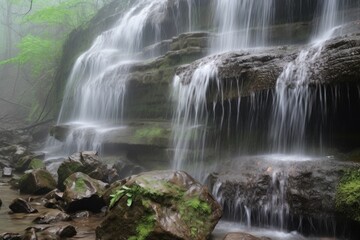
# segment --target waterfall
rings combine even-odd
[[[208,130],[208,126],[207,122],[209,117],[207,102],[207,91],[210,84],[215,81],[220,91],[220,84],[217,77],[217,69],[214,63],[210,62],[211,63],[202,64],[195,70],[191,77],[191,81],[187,84],[182,83],[183,76],[175,76],[173,83],[173,93],[172,95],[176,102],[176,108],[173,120],[173,137],[174,155],[173,168],[179,170],[188,170],[192,175],[198,179],[202,179],[204,171],[204,153],[206,142],[206,135]]]
[[[207,97],[206,93],[211,79],[217,79],[217,66],[213,63],[209,63],[205,65],[199,65],[191,77],[187,76],[178,76],[174,77],[173,92],[178,93],[173,95],[176,106],[173,120],[174,124],[173,133],[174,139],[173,141],[175,150],[173,164],[175,169],[189,170],[194,176],[204,175],[203,161],[204,159],[204,148],[206,144],[208,123],[207,105]],[[273,0],[261,0],[257,1],[249,0],[221,0],[214,3],[214,25],[217,29],[217,37],[211,43],[210,53],[217,53],[230,50],[262,46],[266,45],[267,35],[267,27],[270,25],[273,8]],[[218,95],[222,94],[221,84],[218,82],[213,84],[218,86]],[[190,84],[182,84],[186,81],[184,77],[190,78]],[[195,87],[201,83],[201,87]],[[190,157],[187,153],[192,152]]]
[[[213,41],[211,49],[212,53],[237,49],[241,49],[249,47],[257,47],[266,45],[268,27],[271,20],[273,8],[274,0],[261,0],[257,1],[249,0],[223,0],[215,2],[215,14],[214,25],[216,25],[218,37]]]
[[[192,11],[195,0],[175,0],[139,0],[125,2],[128,8],[120,17],[111,29],[105,31],[97,37],[90,48],[78,57],[73,67],[65,88],[64,97],[58,119],[58,125],[67,125],[71,126],[66,142],[60,146],[60,151],[66,156],[74,152],[88,150],[101,150],[102,140],[107,131],[124,125],[124,112],[126,100],[128,74],[133,64],[157,56],[156,52],[146,57],[141,57],[141,51],[145,47],[188,30],[192,25]],[[174,23],[173,29],[167,29],[169,35],[164,33],[166,29],[162,29],[163,21],[167,24]],[[186,13],[182,12],[183,6],[179,4],[188,4]],[[184,22],[188,22],[188,27],[177,26]],[[46,148],[50,148],[54,143],[52,139]]]
[[[278,152],[304,153],[305,149],[306,138],[305,134],[313,111],[313,107],[317,103],[317,99],[323,100],[326,95],[322,95],[322,91],[316,91],[313,87],[309,86],[311,73],[308,66],[315,65],[323,47],[323,43],[331,37],[336,26],[340,23],[338,19],[338,12],[339,4],[338,0],[328,0],[319,5],[321,14],[320,21],[317,25],[313,40],[308,49],[302,50],[296,59],[285,66],[283,71],[279,77],[276,84],[276,93],[273,105],[274,109],[270,127],[270,141],[273,147],[273,151]],[[323,114],[326,104],[325,100],[318,103]],[[321,142],[321,136],[319,136],[318,142]]]

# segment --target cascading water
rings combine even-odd
[[[189,84],[183,84],[183,76],[174,76],[173,92],[178,92],[175,94],[176,110],[173,120],[174,124],[173,132],[175,152],[173,166],[177,169],[185,169],[195,176],[204,176],[205,171],[202,162],[204,157],[203,153],[207,138],[208,119],[207,109],[201,109],[206,107],[206,94],[208,86],[212,84],[218,86],[218,92],[220,96],[222,91],[220,82],[211,83],[210,80],[217,79],[217,68],[215,64],[201,65],[194,71]],[[230,50],[262,46],[266,45],[267,29],[270,23],[273,9],[273,0],[262,0],[258,1],[248,0],[224,0],[220,1],[215,1],[213,10],[215,18],[213,23],[217,30],[217,37],[211,43],[210,53],[212,54]],[[182,133],[188,129],[198,129],[200,125],[204,130],[201,134],[197,133],[192,138],[190,133]],[[199,84],[203,85],[200,89],[194,90],[194,86]],[[189,151],[194,153],[187,155]],[[191,145],[191,151],[188,149]],[[214,110],[216,105],[214,102]]]
[[[270,128],[271,130],[271,140],[273,147],[273,151],[277,152],[286,153],[290,152],[303,154],[305,150],[305,146],[306,138],[305,133],[308,126],[309,120],[313,111],[312,107],[316,102],[318,98],[325,101],[319,103],[321,112],[325,112],[326,103],[324,98],[321,91],[313,91],[309,85],[311,72],[310,73],[309,66],[316,64],[318,57],[321,53],[324,42],[330,38],[336,26],[340,23],[338,19],[338,14],[339,2],[336,0],[327,0],[321,6],[321,14],[320,21],[317,26],[312,43],[308,50],[302,50],[296,59],[285,67],[276,84],[276,94],[273,105],[274,106],[273,115]],[[321,140],[319,135],[319,137],[319,143]],[[318,97],[319,93],[322,96]]]
[[[263,161],[269,160],[283,163],[279,168],[270,170],[271,179],[267,179],[266,191],[267,197],[254,204],[255,198],[248,196],[244,189],[237,189],[235,195],[227,196],[229,190],[223,186],[221,181],[213,183],[213,194],[222,205],[232,220],[239,220],[249,226],[253,225],[276,227],[284,230],[288,228],[289,210],[289,205],[286,198],[288,169],[286,164],[289,158],[293,161],[310,161],[314,159],[297,154],[303,154],[305,149],[307,124],[313,111],[325,111],[327,94],[320,88],[310,92],[309,79],[310,75],[309,66],[316,63],[318,57],[322,50],[323,43],[330,38],[336,26],[340,24],[339,15],[340,2],[335,0],[328,1],[319,1],[319,16],[309,48],[300,52],[297,58],[286,66],[277,81],[269,127],[269,148],[271,153],[282,153],[261,156]],[[205,154],[205,148],[209,141],[209,115],[209,89],[211,85],[220,86],[212,107],[216,108],[216,101],[220,102],[223,114],[225,102],[221,99],[223,87],[217,76],[216,62],[209,65],[199,64],[197,69],[175,77],[173,87],[176,105],[176,110],[173,120],[174,128],[174,143],[175,151],[173,168],[186,170],[199,179],[204,180],[206,173],[212,171],[214,167],[221,172],[221,167],[210,164],[209,157],[204,162]],[[218,31],[217,36],[211,43],[210,54],[252,47],[266,46],[267,35],[267,29],[273,14],[273,1],[250,1],[224,0],[215,2],[215,18],[214,25]],[[237,104],[237,124],[241,114],[250,114],[243,111],[240,113],[240,96]],[[226,156],[219,154],[222,163],[226,164]],[[311,106],[320,99],[319,106],[315,109]],[[224,114],[222,116],[218,128],[222,129]],[[229,99],[228,113],[231,113],[232,104]],[[236,130],[228,128],[227,133]],[[237,86],[240,95],[241,87]],[[244,160],[240,158],[236,164]],[[251,99],[258,97],[254,95]]]
[[[75,152],[87,150],[101,150],[102,139],[105,134],[115,128],[123,128],[123,116],[126,94],[127,76],[132,64],[146,59],[140,55],[143,48],[148,45],[156,43],[162,40],[163,36],[162,22],[167,21],[170,14],[174,23],[188,23],[188,27],[176,26],[171,32],[176,35],[192,27],[192,10],[194,4],[192,0],[186,0],[188,13],[181,12],[180,5],[181,0],[174,1],[164,0],[139,0],[126,2],[129,9],[125,12],[111,29],[104,32],[97,37],[91,47],[78,58],[75,63],[67,83],[63,101],[57,124],[70,126],[68,135],[64,144],[59,145],[61,149],[59,154],[66,156]],[[55,140],[51,139],[46,149],[50,149]],[[157,53],[155,52],[146,58],[156,57]]]
[[[215,2],[215,25],[217,28],[218,37],[213,41],[211,49],[212,53],[216,53],[224,51],[247,48],[250,47],[257,47],[266,45],[268,27],[271,20],[272,13],[274,9],[273,6],[273,0],[262,0],[258,1],[248,0],[223,0]]]
[[[188,85],[183,85],[182,81],[182,76],[175,76],[173,83],[173,98],[178,102],[173,121],[174,141],[175,160],[173,163],[173,168],[179,170],[186,170],[190,172],[198,179],[203,179],[203,175],[204,163],[200,160],[204,158],[204,153],[206,141],[206,135],[208,126],[207,122],[209,117],[207,103],[207,90],[212,81],[216,81],[220,90],[220,84],[217,80],[217,69],[213,62],[211,62],[200,66],[195,70]]]

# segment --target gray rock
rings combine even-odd
[[[33,208],[28,202],[21,198],[18,198],[14,200],[13,201],[9,206],[9,207],[13,213],[28,213],[26,214],[33,213],[37,213],[38,211],[38,210]]]
[[[55,189],[57,184],[56,183],[56,182],[52,176],[48,171],[42,169],[38,169],[30,172],[23,175],[19,181],[19,188],[21,193],[34,194],[40,195],[45,194]]]
[[[5,177],[12,177],[13,176],[12,172],[12,168],[6,167],[3,168],[3,172],[2,176]]]
[[[102,198],[103,193],[108,185],[101,181],[90,178],[89,176],[80,172],[78,172],[71,175],[64,181],[65,187],[63,198],[66,204],[66,211],[71,213],[79,211],[88,210],[94,212],[100,212],[105,205],[105,203]]]

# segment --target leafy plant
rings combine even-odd
[[[112,208],[123,196],[127,196],[127,206],[130,207],[132,206],[133,200],[133,191],[131,188],[124,186],[123,186],[113,194],[109,196],[111,197],[109,208]]]

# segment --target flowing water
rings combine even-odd
[[[64,145],[51,138],[45,149],[52,151],[52,158],[56,158],[60,155],[67,156],[72,153],[89,149],[101,151],[101,140],[107,130],[123,124],[127,87],[127,75],[131,69],[131,65],[139,61],[145,61],[144,57],[139,57],[142,49],[148,45],[162,41],[163,35],[162,23],[170,16],[175,25],[173,32],[174,36],[193,27],[192,19],[194,4],[193,0],[186,0],[188,13],[185,14],[180,6],[181,0],[174,1],[166,0],[140,0],[136,1],[127,1],[128,8],[111,29],[104,32],[97,37],[90,48],[77,59],[67,82],[63,101],[58,120],[58,125],[70,125],[70,131]],[[176,24],[184,22],[189,23],[187,28]],[[147,58],[158,56],[156,51]]]
[[[283,159],[306,159],[306,161],[314,161],[314,157],[306,156],[306,131],[313,111],[322,111],[324,119],[326,112],[326,95],[321,88],[316,91],[311,91],[310,80],[311,73],[309,66],[316,64],[323,49],[324,42],[329,39],[337,26],[341,24],[339,16],[340,0],[320,1],[318,8],[319,15],[311,42],[307,49],[301,51],[296,59],[285,67],[276,84],[276,89],[273,100],[272,111],[269,117],[269,139],[271,152],[287,156]],[[212,106],[208,106],[209,101],[207,93],[211,84],[218,86],[217,90],[222,91],[221,83],[217,77],[217,66],[213,63],[201,65],[193,72],[191,77],[181,75],[174,78],[173,90],[176,101],[174,120],[174,168],[186,170],[199,179],[204,180],[207,172],[212,172],[215,167],[203,159],[209,157],[205,155],[205,148],[209,142],[210,123],[208,109],[216,107],[216,100],[222,103],[222,110],[226,104],[220,97],[222,93],[218,92],[217,96]],[[273,1],[222,0],[215,3],[215,24],[218,30],[218,35],[212,43],[210,54],[245,48],[266,46],[267,34],[267,27],[271,22],[273,6]],[[231,219],[241,222],[249,227],[254,225],[275,227],[286,230],[288,226],[289,208],[286,197],[287,175],[288,169],[284,168],[274,169],[267,190],[268,198],[255,207],[249,203],[254,201],[241,190],[236,193],[234,199],[229,199],[225,196],[220,182],[214,184],[213,194],[230,215]],[[237,106],[237,124],[241,114],[252,114],[240,110],[240,97]],[[321,143],[321,128],[323,117],[319,121],[320,133],[317,137]],[[222,115],[219,128],[222,128],[224,115]],[[274,155],[267,155],[263,158],[268,160]],[[223,163],[225,156],[219,153]],[[232,105],[229,101],[229,112],[230,114]],[[317,110],[313,109],[314,105],[318,105]],[[228,132],[236,130],[228,128]],[[283,158],[277,155],[277,159]]]
[[[313,111],[312,107],[318,104],[321,112],[325,114],[326,102],[326,98],[318,97],[321,91],[312,91],[310,79],[311,75],[310,66],[317,64],[318,58],[322,51],[324,43],[331,37],[337,25],[339,25],[338,15],[339,1],[335,0],[327,0],[320,7],[321,16],[309,48],[301,51],[296,59],[285,67],[282,73],[279,77],[276,84],[276,94],[273,105],[273,114],[270,128],[271,140],[273,147],[273,151],[280,152],[305,153],[306,149],[306,138],[305,133],[309,123]],[[317,137],[319,143],[321,140],[321,135]],[[316,101],[320,98],[320,102]]]
[[[139,0],[129,2],[128,10],[123,14],[114,26],[97,37],[92,46],[76,60],[65,90],[65,95],[58,122],[59,125],[70,125],[70,130],[64,144],[51,143],[52,146],[60,146],[60,150],[53,150],[53,159],[84,150],[101,150],[103,137],[114,128],[126,127],[124,120],[124,111],[126,107],[127,77],[133,63],[146,60],[140,53],[144,47],[164,39],[161,24],[171,11],[175,29],[173,35],[165,37],[170,38],[182,32],[194,30],[198,14],[197,1],[193,0],[176,1],[166,0]],[[247,112],[240,108],[242,102],[240,95],[242,86],[230,84],[226,87],[236,88],[239,95],[235,108],[230,101],[224,102],[223,91],[224,87],[218,77],[216,62],[202,62],[191,72],[191,76],[178,75],[174,77],[172,89],[172,98],[175,103],[173,118],[173,169],[186,170],[197,179],[204,181],[208,173],[220,168],[206,159],[213,157],[220,166],[227,156],[217,152],[219,145],[218,140],[211,139],[209,132],[215,135],[226,126],[227,137],[237,130],[238,126],[233,129],[230,122],[232,112],[236,112],[236,125],[241,124],[241,115],[250,115],[256,118],[257,107],[268,101],[268,97],[261,99],[255,94],[250,95],[251,109]],[[323,42],[330,38],[335,27],[340,24],[338,13],[340,0],[321,1],[316,27],[313,34],[313,40],[308,48],[300,52],[297,58],[286,66],[278,79],[272,103],[273,107],[268,126],[269,131],[266,136],[271,144],[271,153],[276,153],[281,155],[263,155],[268,160],[273,157],[277,160],[314,161],[312,157],[297,154],[305,152],[306,132],[309,119],[313,111],[312,107],[319,98],[318,92],[309,92],[309,65],[315,63],[322,50]],[[275,9],[275,0],[219,0],[213,2],[210,15],[214,16],[214,21],[210,24],[216,36],[210,43],[209,54],[216,54],[227,51],[263,47],[268,44],[268,27],[272,22]],[[287,169],[273,169],[271,177],[268,181],[267,199],[255,207],[248,203],[253,200],[239,190],[234,199],[226,199],[220,182],[215,183],[213,192],[218,201],[233,214],[232,219],[242,223],[248,229],[254,230],[254,224],[286,230],[289,211],[286,195],[287,179]],[[302,239],[286,234],[278,239]],[[187,2],[186,13],[179,7],[181,2]],[[326,105],[326,99],[320,97],[320,108]],[[285,6],[292,7],[291,2],[287,0]],[[171,3],[178,7],[168,9]],[[144,32],[153,32],[148,36],[144,36]],[[158,56],[156,51],[148,57]],[[230,116],[225,116],[226,108]],[[185,22],[186,27],[178,25]],[[251,125],[257,120],[253,118]],[[215,115],[221,116],[216,120]]]
[[[212,44],[211,51],[214,53],[225,51],[250,47],[257,47],[266,45],[267,39],[267,28],[271,22],[272,13],[274,9],[274,0],[260,0],[256,1],[250,0],[222,0],[220,1],[216,1],[215,12],[215,25],[217,29],[218,36]]]

